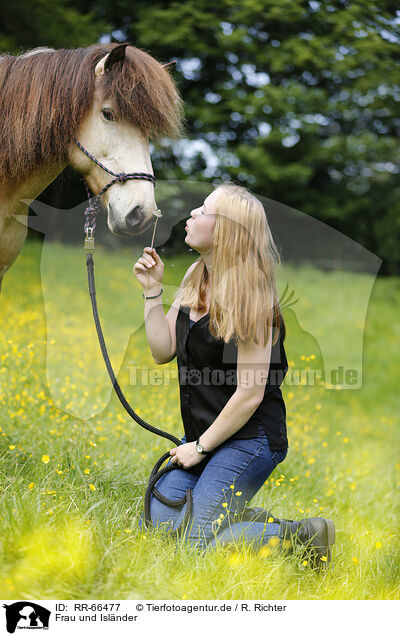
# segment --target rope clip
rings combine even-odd
[[[94,244],[93,227],[87,227],[86,230],[84,244],[84,249],[87,250],[93,251],[94,249]]]

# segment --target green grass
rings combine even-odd
[[[26,243],[23,252],[5,279],[0,304],[0,428],[0,559],[1,567],[0,594],[1,598],[76,599],[387,599],[399,598],[399,537],[400,433],[396,400],[400,376],[397,360],[399,329],[395,319],[400,310],[399,279],[378,279],[373,288],[366,319],[363,355],[363,384],[360,390],[327,390],[318,385],[282,385],[288,413],[289,453],[253,499],[252,504],[270,508],[276,516],[290,519],[321,515],[334,520],[337,532],[332,569],[320,574],[311,571],[298,556],[273,552],[253,555],[246,547],[218,548],[202,557],[164,537],[155,528],[141,534],[136,527],[149,474],[157,459],[171,444],[133,423],[111,392],[94,332],[87,293],[83,249],[50,244],[41,255],[40,243]],[[125,250],[110,254],[100,249],[95,254],[99,310],[117,377],[135,411],[147,421],[178,436],[181,432],[178,384],[144,385],[132,383],[132,365],[174,372],[176,360],[161,368],[152,362],[143,324],[142,290],[130,270],[138,255]],[[369,279],[362,274],[324,273],[309,268],[283,269],[278,280],[284,282],[286,274],[311,301],[301,312],[320,312],[320,303],[332,303],[332,317],[323,325],[333,350],[351,351],[354,337],[350,321],[361,319],[357,313]],[[293,370],[318,362],[318,343],[296,323],[296,305],[284,311],[288,329],[286,352]],[[172,292],[194,256],[165,259],[165,310],[172,299]],[[348,325],[336,325],[344,310],[338,300],[348,297]],[[306,360],[313,353],[316,361]]]

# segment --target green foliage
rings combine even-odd
[[[81,2],[70,2],[66,0],[15,0],[2,9],[0,20],[0,51],[18,54],[24,50],[40,46],[47,46],[57,48],[70,48],[89,45],[96,41],[107,29],[108,24],[91,11],[84,8]]]
[[[384,259],[382,271],[386,273],[400,272],[398,241],[400,228],[399,139],[400,69],[397,58],[400,35],[397,5],[390,0],[354,2],[347,0],[333,0],[329,3],[303,0],[245,0],[240,3],[228,0],[135,1],[134,5],[126,0],[95,0],[64,2],[34,1],[19,0],[3,11],[2,49],[48,44],[60,46],[88,43],[107,31],[110,39],[127,40],[163,61],[178,59],[177,69],[173,72],[185,101],[189,138],[204,141],[217,160],[216,168],[207,167],[207,155],[200,150],[191,158],[183,158],[181,145],[170,145],[167,140],[153,149],[154,172],[161,178],[216,180],[231,178],[251,188],[255,193],[284,203],[331,224]]]

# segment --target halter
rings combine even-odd
[[[85,180],[85,186],[87,191],[89,204],[85,211],[86,220],[84,225],[85,237],[85,248],[90,250],[94,248],[94,238],[93,234],[96,224],[96,217],[98,210],[98,203],[101,197],[110,187],[116,183],[124,183],[129,180],[146,180],[152,182],[155,187],[155,176],[149,173],[139,172],[125,173],[123,172],[117,173],[108,168],[87,151],[75,136],[74,141],[81,151],[106,172],[112,175],[114,178],[104,186],[96,196],[92,197],[89,189]]]

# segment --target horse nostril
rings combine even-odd
[[[127,225],[132,226],[137,226],[141,224],[144,218],[144,214],[140,205],[137,205],[126,215],[125,220]]]

